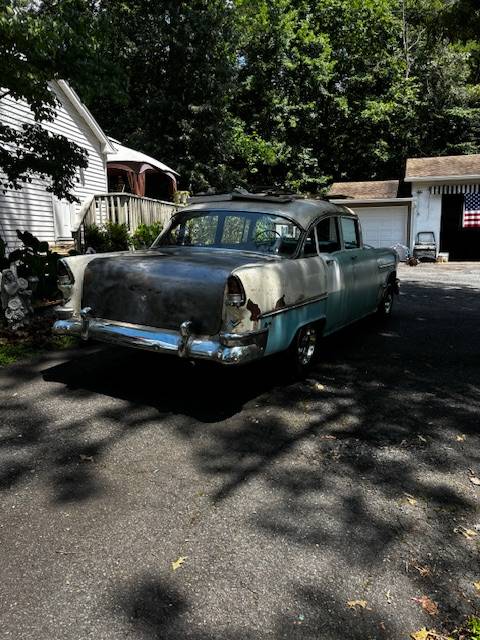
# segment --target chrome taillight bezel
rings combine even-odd
[[[237,276],[231,275],[227,279],[225,299],[227,306],[232,306],[239,307],[245,304],[246,300],[245,292],[242,284],[240,280]]]

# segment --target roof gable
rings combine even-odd
[[[80,99],[76,93],[65,80],[57,80],[49,83],[52,89],[60,101],[64,102],[64,97],[68,100],[80,117],[85,123],[96,139],[100,142],[101,148],[103,153],[107,153],[114,152],[115,150],[108,138],[84,103]]]

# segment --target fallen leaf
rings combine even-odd
[[[475,476],[470,476],[469,479],[471,483],[477,486],[480,486],[480,478],[479,478]]]
[[[172,566],[172,570],[175,571],[183,565],[187,558],[188,557],[179,557],[175,562],[174,560],[171,564]]]
[[[392,604],[392,599],[390,590],[388,590],[385,595],[388,604]]]
[[[348,608],[352,609],[356,609],[358,607],[366,610],[368,602],[365,600],[352,600],[347,602],[347,604]]]
[[[89,456],[84,454],[80,454],[79,457],[81,462],[93,462],[93,456]]]
[[[337,439],[335,435],[329,434],[325,434],[320,437],[321,440],[335,440]]]
[[[463,434],[456,436],[456,441],[461,442],[465,441],[466,440],[466,436]]]
[[[416,632],[410,634],[410,638],[413,640],[429,640],[429,634],[430,632],[425,628],[422,629]]]
[[[410,638],[413,640],[453,640],[450,638],[438,633],[434,630],[427,630],[425,627],[420,630],[416,632],[410,633]]]
[[[476,582],[473,583],[473,584],[476,590],[480,593],[480,581]]]
[[[477,536],[477,532],[471,529],[460,526],[461,527],[457,527],[452,530],[456,533],[460,533],[462,535],[467,539],[471,539]]]
[[[413,506],[417,504],[418,501],[411,495],[406,493],[405,494],[406,500],[409,504]]]
[[[413,565],[415,569],[419,572],[419,574],[423,577],[429,576],[431,573],[431,569],[427,565],[421,566]]]
[[[429,597],[425,595],[418,598],[412,598],[412,600],[418,602],[427,613],[432,616],[438,614],[438,605],[429,598]]]
[[[419,440],[426,443],[427,441],[428,440],[424,437],[420,435],[417,436]]]
[[[326,387],[322,384],[318,383],[314,386],[315,389],[321,391],[319,390],[324,390],[325,388]]]

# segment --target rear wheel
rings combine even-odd
[[[314,362],[318,354],[320,334],[318,325],[312,324],[303,326],[299,329],[288,351],[288,363],[295,375],[300,375],[307,372]]]
[[[394,296],[394,292],[393,287],[391,283],[388,283],[383,295],[382,299],[378,307],[377,312],[380,317],[387,318],[391,316],[393,307]]]

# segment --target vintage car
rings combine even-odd
[[[394,250],[363,247],[359,218],[350,209],[322,200],[234,193],[229,195],[198,198],[176,214],[149,250],[106,254],[81,255],[62,259],[59,282],[65,301],[54,327],[55,332],[172,354],[191,359],[207,359],[225,364],[240,364],[285,350],[299,372],[308,367],[316,356],[320,338],[370,314],[390,315],[398,283],[396,271],[398,258]]]

